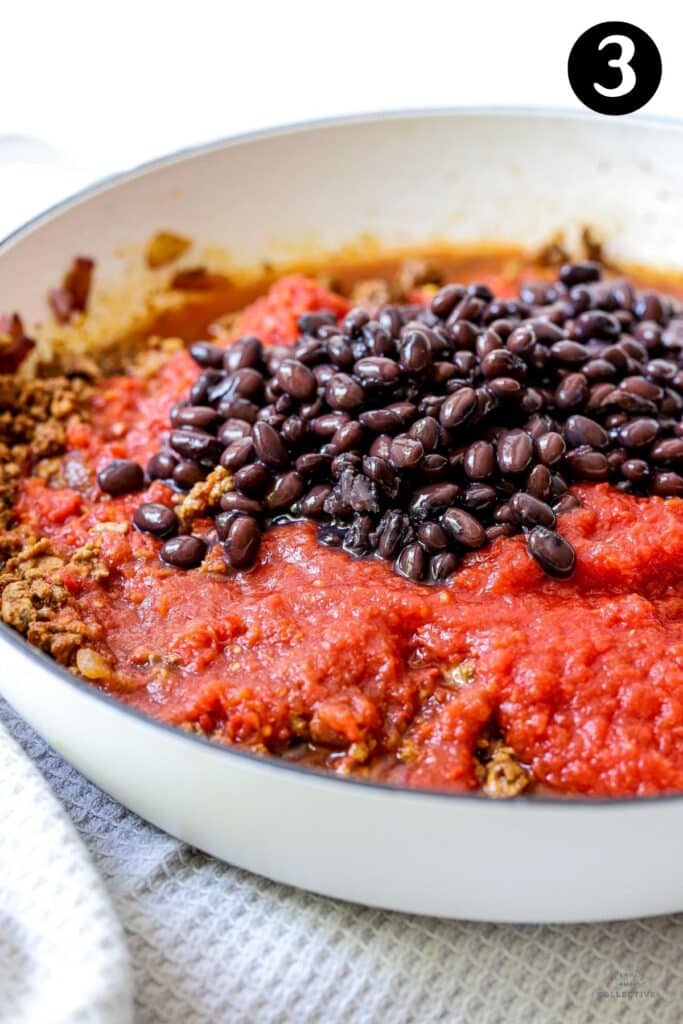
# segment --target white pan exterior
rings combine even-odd
[[[129,174],[55,210],[12,237],[0,250],[0,311],[21,310],[28,323],[45,318],[44,296],[77,251],[97,258],[99,279],[115,280],[122,270],[116,252],[166,226],[228,249],[237,268],[266,259],[287,261],[302,251],[338,249],[367,233],[391,247],[431,241],[541,243],[557,230],[588,223],[608,238],[608,254],[623,261],[683,269],[683,129],[676,124],[531,112],[455,112],[382,117],[308,126],[240,139],[171,159]],[[683,797],[602,802],[521,799],[509,802],[395,790],[318,775],[216,747],[145,719],[68,677],[3,627],[0,631],[0,691],[48,742],[101,788],[154,824],[214,855],[277,880],[336,897],[397,910],[492,921],[587,921],[683,910]]]

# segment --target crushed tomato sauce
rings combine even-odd
[[[102,639],[99,646],[113,673],[98,684],[122,702],[163,721],[190,728],[217,740],[384,781],[428,788],[471,790],[479,786],[475,750],[492,727],[540,785],[565,793],[613,796],[683,790],[683,500],[631,497],[603,484],[573,487],[583,506],[562,516],[563,533],[576,549],[577,569],[568,582],[551,581],[528,556],[523,537],[502,538],[471,556],[445,585],[429,588],[398,577],[386,563],[320,547],[312,523],[283,525],[265,533],[256,568],[244,574],[174,569],[158,560],[159,541],[130,527],[134,510],[144,501],[172,504],[173,491],[158,480],[137,494],[111,498],[98,490],[95,474],[113,458],[131,458],[144,464],[168,429],[169,410],[198,376],[198,367],[185,351],[171,355],[153,377],[115,376],[97,383],[89,420],[69,423],[63,476],[74,486],[52,486],[36,475],[23,479],[15,509],[18,522],[46,538],[65,560],[95,537],[108,574],[104,579],[72,571],[68,564],[57,574],[85,621],[96,623]],[[296,319],[302,312],[327,308],[343,316],[349,303],[310,280],[295,275],[281,280],[239,316],[233,334],[257,333],[265,343],[288,343],[296,338]]]

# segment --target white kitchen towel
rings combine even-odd
[[[0,724],[0,1023],[16,1024],[129,1024],[132,1020],[132,984],[124,934],[109,897],[85,847],[63,809],[40,773]]]
[[[85,842],[113,900],[126,933],[134,974],[137,1024],[561,1024],[678,1024],[683,1018],[683,914],[630,922],[565,926],[506,926],[439,920],[357,907],[285,887],[216,861],[158,831],[118,805],[71,768],[0,701],[0,718],[53,787]],[[48,890],[63,871],[59,856],[75,857],[47,831],[41,842],[53,852],[41,861],[46,877],[34,881]],[[38,790],[15,790],[12,800],[29,805],[16,820],[31,818],[31,806],[41,799]],[[16,1024],[66,1024],[68,1018],[23,1016]],[[83,891],[96,888],[87,859],[83,857]],[[515,871],[501,848],[500,867],[515,885]],[[118,983],[125,1001],[125,976],[111,973],[111,989]],[[81,985],[94,976],[92,966],[84,959]],[[26,767],[10,764],[2,770],[24,772]],[[0,1023],[6,1021],[0,999]]]

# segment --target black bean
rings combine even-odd
[[[341,425],[333,435],[328,446],[329,454],[336,455],[343,453],[360,446],[362,442],[364,433],[363,428],[359,422],[355,421],[351,421]]]
[[[532,460],[534,447],[532,438],[526,431],[520,430],[507,431],[499,440],[496,453],[498,465],[502,473],[516,475],[525,471]]]
[[[239,396],[232,396],[224,398],[216,405],[216,410],[219,416],[224,419],[238,419],[253,424],[256,420],[260,411],[258,406],[248,400]]]
[[[222,453],[225,442],[222,443],[213,436],[204,431],[192,429],[171,430],[169,442],[174,451],[186,459],[199,462],[216,463]]]
[[[178,568],[187,569],[199,566],[205,557],[207,550],[207,545],[201,538],[191,535],[185,535],[172,538],[166,541],[162,546],[159,553],[162,560],[168,564]]]
[[[459,321],[450,326],[450,334],[457,349],[467,351],[474,358],[474,350],[479,333],[479,328],[475,325],[466,321]]]
[[[487,382],[487,387],[498,399],[518,399],[522,396],[523,386],[518,380],[510,377],[498,377]]]
[[[273,488],[267,495],[264,502],[269,511],[278,512],[289,508],[300,498],[304,491],[304,484],[300,475],[293,471],[289,471],[276,478]]]
[[[486,378],[490,380],[499,377],[510,377],[521,382],[525,381],[527,376],[527,367],[523,360],[507,348],[497,348],[488,352],[481,361],[481,371]]]
[[[609,436],[607,432],[599,423],[585,416],[577,414],[569,417],[566,422],[564,430],[566,441],[574,447],[585,445],[598,449],[606,448],[609,443]]]
[[[253,426],[252,437],[255,451],[259,459],[267,465],[276,468],[284,468],[290,462],[287,450],[279,434],[271,425],[259,421]]]
[[[598,281],[601,276],[601,267],[596,261],[581,261],[580,262],[564,263],[559,270],[559,279],[566,287],[570,288],[575,285]]]
[[[214,430],[220,420],[218,413],[210,406],[196,406],[188,405],[173,411],[171,418],[171,423],[176,427],[190,427],[209,432]]]
[[[328,381],[325,391],[325,397],[328,404],[332,409],[346,411],[355,409],[362,404],[364,396],[362,387],[349,375],[342,373],[337,373]]]
[[[551,344],[563,340],[566,333],[564,329],[545,317],[535,317],[525,322],[526,326],[532,329],[535,336],[536,340]]]
[[[580,501],[573,495],[569,493],[565,493],[558,500],[553,507],[555,514],[559,516],[560,515],[580,507]]]
[[[649,478],[650,472],[650,468],[647,462],[641,459],[627,459],[622,463],[621,470],[622,475],[628,480],[635,483],[641,483]]]
[[[630,414],[638,414],[646,416],[656,416],[658,412],[656,404],[636,394],[618,389],[614,389],[603,398],[600,404],[601,409],[610,409]]]
[[[396,571],[401,575],[411,580],[416,581],[423,579],[427,565],[427,560],[423,549],[419,543],[413,543],[403,548],[395,562]]]
[[[245,438],[249,438],[251,434],[253,425],[245,420],[234,418],[228,418],[221,426],[218,431],[217,437],[221,444],[226,445],[230,445],[234,442]]]
[[[441,407],[439,417],[441,424],[448,429],[454,428],[466,422],[474,413],[477,407],[477,394],[473,388],[465,386],[448,397]]]
[[[222,495],[220,501],[221,509],[226,512],[238,512],[250,515],[258,516],[263,513],[263,507],[260,501],[250,498],[235,491],[231,491]]]
[[[511,497],[509,504],[512,513],[518,523],[524,527],[544,526],[549,528],[555,525],[555,515],[550,505],[525,492],[519,492]]]
[[[263,347],[261,341],[253,336],[245,336],[235,341],[224,351],[223,366],[227,371],[232,372],[245,368],[254,368],[259,365],[263,355]]]
[[[173,454],[168,452],[159,452],[151,456],[147,464],[147,474],[150,479],[171,479],[173,471],[178,461],[177,457]]]
[[[634,338],[623,335],[617,345],[629,356],[641,363],[646,361],[648,357],[648,353],[646,347],[635,340]]]
[[[233,518],[228,529],[224,544],[224,549],[227,562],[233,568],[237,570],[245,570],[252,567],[256,560],[261,542],[261,534],[258,524],[254,518],[248,515],[240,515]]]
[[[343,323],[344,330],[351,335],[359,333],[364,325],[368,323],[370,317],[367,311],[361,307],[354,307],[345,317]]]
[[[662,464],[683,464],[683,438],[676,437],[657,441],[653,446],[650,452],[650,457],[655,463]]]
[[[436,315],[442,319],[446,319],[453,310],[457,304],[461,301],[465,294],[465,290],[463,286],[459,284],[448,284],[440,289],[433,297],[431,303],[431,309]]]
[[[493,445],[487,441],[480,440],[473,443],[465,450],[463,461],[463,468],[467,477],[472,480],[484,480],[492,476],[496,467],[496,457]]]
[[[341,412],[333,412],[324,414],[310,421],[310,429],[316,437],[325,438],[332,438],[340,428],[345,424],[349,422],[349,418],[348,414]]]
[[[426,519],[442,511],[454,502],[459,492],[458,485],[451,483],[434,483],[421,488],[412,493],[410,509],[414,517],[418,519]]]
[[[369,454],[386,460],[389,460],[392,438],[387,434],[380,434],[372,443],[369,450]]]
[[[546,414],[533,414],[526,423],[525,428],[535,441],[542,435],[550,431],[554,431],[554,421]]]
[[[581,365],[590,359],[590,353],[586,346],[574,341],[566,340],[555,342],[550,348],[550,352],[554,360],[562,365],[571,366]]]
[[[662,387],[647,380],[641,376],[625,377],[619,384],[620,389],[654,402],[660,402],[664,395],[664,391]]]
[[[254,463],[241,467],[234,475],[234,485],[236,489],[246,496],[253,498],[261,498],[271,486],[272,480],[271,474],[267,467],[260,463]]]
[[[500,523],[486,528],[486,538],[488,543],[491,543],[500,538],[514,536],[517,531],[517,528],[511,524],[505,523]]]
[[[380,525],[377,548],[380,555],[386,559],[393,557],[397,550],[404,532],[406,523],[406,517],[397,511],[390,511],[383,519]]]
[[[300,416],[292,415],[286,419],[280,428],[281,435],[286,444],[291,448],[301,444],[308,433],[308,427],[306,423]]]
[[[301,514],[308,518],[318,518],[324,516],[324,504],[331,492],[331,487],[326,484],[319,484],[313,486],[308,492],[300,501],[298,507]]]
[[[462,509],[451,507],[443,515],[441,521],[448,534],[463,547],[469,549],[478,549],[487,541],[484,528],[477,518]]]
[[[603,358],[590,359],[590,360],[583,365],[582,372],[589,382],[611,380],[615,377],[617,372],[614,364]]]
[[[533,350],[537,341],[537,337],[534,328],[529,325],[522,325],[515,328],[509,335],[506,340],[506,346],[509,351],[520,357],[525,358],[529,356]]]
[[[315,334],[322,326],[329,325],[335,326],[336,322],[336,317],[334,313],[328,310],[321,310],[314,312],[307,312],[299,316],[297,324],[299,331],[303,334]]]
[[[389,460],[394,467],[398,469],[413,469],[418,465],[425,453],[424,448],[421,442],[406,435],[400,435],[391,442],[389,453]]]
[[[495,504],[497,497],[496,490],[492,487],[485,484],[474,483],[467,488],[462,497],[462,500],[465,506],[473,512],[485,514],[490,511]]]
[[[649,350],[657,348],[662,343],[663,331],[661,326],[651,321],[642,321],[634,327],[633,332],[634,337],[644,345]]]
[[[591,338],[610,339],[618,337],[620,333],[620,326],[618,320],[610,314],[597,310],[592,310],[580,314],[574,322],[574,328],[573,332],[574,340],[585,341]]]
[[[434,417],[426,416],[414,422],[410,428],[409,433],[410,437],[421,442],[425,451],[428,452],[432,451],[438,446],[440,435],[439,423]]]
[[[290,346],[276,345],[272,345],[264,349],[263,357],[268,373],[274,375],[277,371],[278,366],[282,359],[290,356],[292,351]]]
[[[204,480],[207,472],[197,463],[189,459],[183,459],[178,461],[173,471],[172,478],[175,484],[182,489],[189,490],[197,483]]]
[[[498,506],[494,513],[494,519],[496,523],[514,523],[516,520],[508,502],[504,502],[503,504]]]
[[[654,494],[665,497],[683,497],[683,476],[671,471],[665,472],[658,472],[654,474],[652,482],[652,489]]]
[[[191,404],[198,405],[208,404],[209,392],[216,386],[226,380],[225,374],[219,370],[213,369],[207,369],[200,375],[192,386],[190,390],[189,396]]]
[[[418,375],[422,373],[431,365],[433,356],[429,337],[426,331],[418,329],[405,331],[401,342],[400,351],[401,364],[410,375]]]
[[[621,471],[623,464],[628,458],[628,451],[624,448],[617,448],[607,453],[607,460],[610,474],[614,475],[618,475]]]
[[[575,553],[573,548],[567,540],[543,526],[537,526],[528,534],[528,548],[531,555],[539,564],[545,573],[552,577],[563,579],[568,577],[573,573],[575,562]]]
[[[118,496],[140,490],[144,485],[144,473],[142,468],[137,462],[126,459],[114,459],[99,472],[97,478],[100,488],[106,493],[112,496]]]
[[[564,439],[560,433],[551,430],[541,434],[536,439],[536,447],[540,461],[547,466],[552,466],[559,462],[562,458],[566,450],[566,445]]]
[[[657,323],[663,323],[665,319],[665,311],[663,303],[661,299],[657,294],[646,292],[637,298],[633,307],[633,311],[638,319],[650,321]]]
[[[364,456],[362,462],[363,473],[370,479],[381,486],[388,493],[395,497],[398,492],[399,486],[399,478],[396,471],[387,460],[374,456]]]
[[[354,372],[364,386],[385,386],[393,384],[401,377],[401,371],[399,366],[394,360],[384,357],[377,357],[373,356],[359,359],[354,366]]]
[[[529,493],[535,497],[543,501],[547,501],[551,496],[552,492],[552,479],[550,471],[544,464],[537,464],[531,470],[527,478],[526,487]]]
[[[411,423],[416,415],[417,409],[413,403],[405,401],[392,403],[386,407],[387,410],[396,414],[399,418],[401,425],[405,426]]]
[[[489,328],[479,334],[475,346],[475,352],[483,363],[486,357],[496,351],[504,352],[509,356],[514,358],[513,354],[503,347],[503,340],[493,329]]]
[[[631,421],[618,429],[618,438],[621,444],[628,448],[641,448],[650,445],[655,439],[659,432],[659,424],[657,420],[650,418],[639,418]]]
[[[459,562],[459,558],[452,552],[446,551],[433,556],[430,561],[430,577],[435,582],[440,582],[448,578],[458,568]]]
[[[382,328],[387,331],[389,335],[398,336],[403,322],[399,310],[396,306],[388,305],[379,310],[377,317],[379,323]]]
[[[317,383],[314,373],[303,363],[295,359],[283,359],[278,368],[276,379],[281,388],[290,395],[301,401],[305,401],[313,397],[316,393]]]
[[[324,388],[332,376],[337,372],[336,367],[329,363],[317,364],[312,368],[312,372],[319,387]],[[320,407],[322,408],[322,403]]]
[[[394,411],[386,409],[379,409],[375,410],[369,410],[361,413],[359,417],[359,422],[364,426],[373,431],[380,433],[387,433],[396,431],[400,429],[402,425],[402,421],[398,414]]]
[[[167,537],[176,532],[178,525],[178,518],[174,510],[165,505],[153,502],[140,505],[134,515],[134,524],[140,530],[161,538]]]
[[[447,533],[438,523],[432,522],[423,522],[417,528],[417,536],[419,541],[428,552],[435,553],[446,550],[449,544],[449,538]]]
[[[555,401],[558,408],[564,410],[572,409],[584,404],[588,396],[588,387],[586,379],[584,375],[580,373],[569,373],[556,388],[555,395]]]
[[[580,447],[566,454],[565,461],[566,465],[574,478],[592,481],[605,481],[609,475],[609,466],[607,458],[603,453],[595,451],[587,447]]]
[[[220,464],[225,468],[234,472],[243,467],[246,463],[250,461],[253,455],[253,443],[251,438],[243,437],[237,440],[232,442],[223,452],[220,459]]]
[[[451,327],[460,320],[468,321],[474,324],[478,323],[487,304],[484,300],[478,298],[473,296],[465,295],[461,301],[457,304],[447,319],[447,325]]]
[[[190,354],[197,364],[204,368],[213,368],[217,369],[223,367],[223,358],[226,350],[223,347],[207,341],[197,341],[190,346]]]

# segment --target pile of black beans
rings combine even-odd
[[[246,569],[256,560],[262,529],[301,518],[317,521],[319,542],[359,556],[374,555],[392,561],[397,572],[413,581],[440,582],[452,574],[465,554],[502,537],[524,532],[530,553],[550,577],[565,578],[574,571],[573,547],[557,531],[558,516],[579,504],[567,489],[573,481],[605,481],[633,495],[683,496],[683,309],[678,302],[652,291],[638,292],[628,280],[603,281],[598,263],[565,263],[556,280],[523,284],[516,299],[497,298],[486,284],[448,284],[435,294],[429,306],[389,305],[372,314],[356,307],[340,323],[328,312],[307,313],[299,319],[300,336],[293,347],[264,347],[257,337],[243,337],[226,349],[208,342],[195,342],[190,351],[202,370],[187,399],[172,410],[169,440],[147,466],[147,474],[187,490],[219,463],[234,474],[234,490],[223,496],[214,529],[232,568]],[[198,537],[173,536],[161,550],[169,563],[188,567],[201,561],[207,545]],[[154,506],[141,506],[135,525],[164,538],[175,533],[178,521]]]

